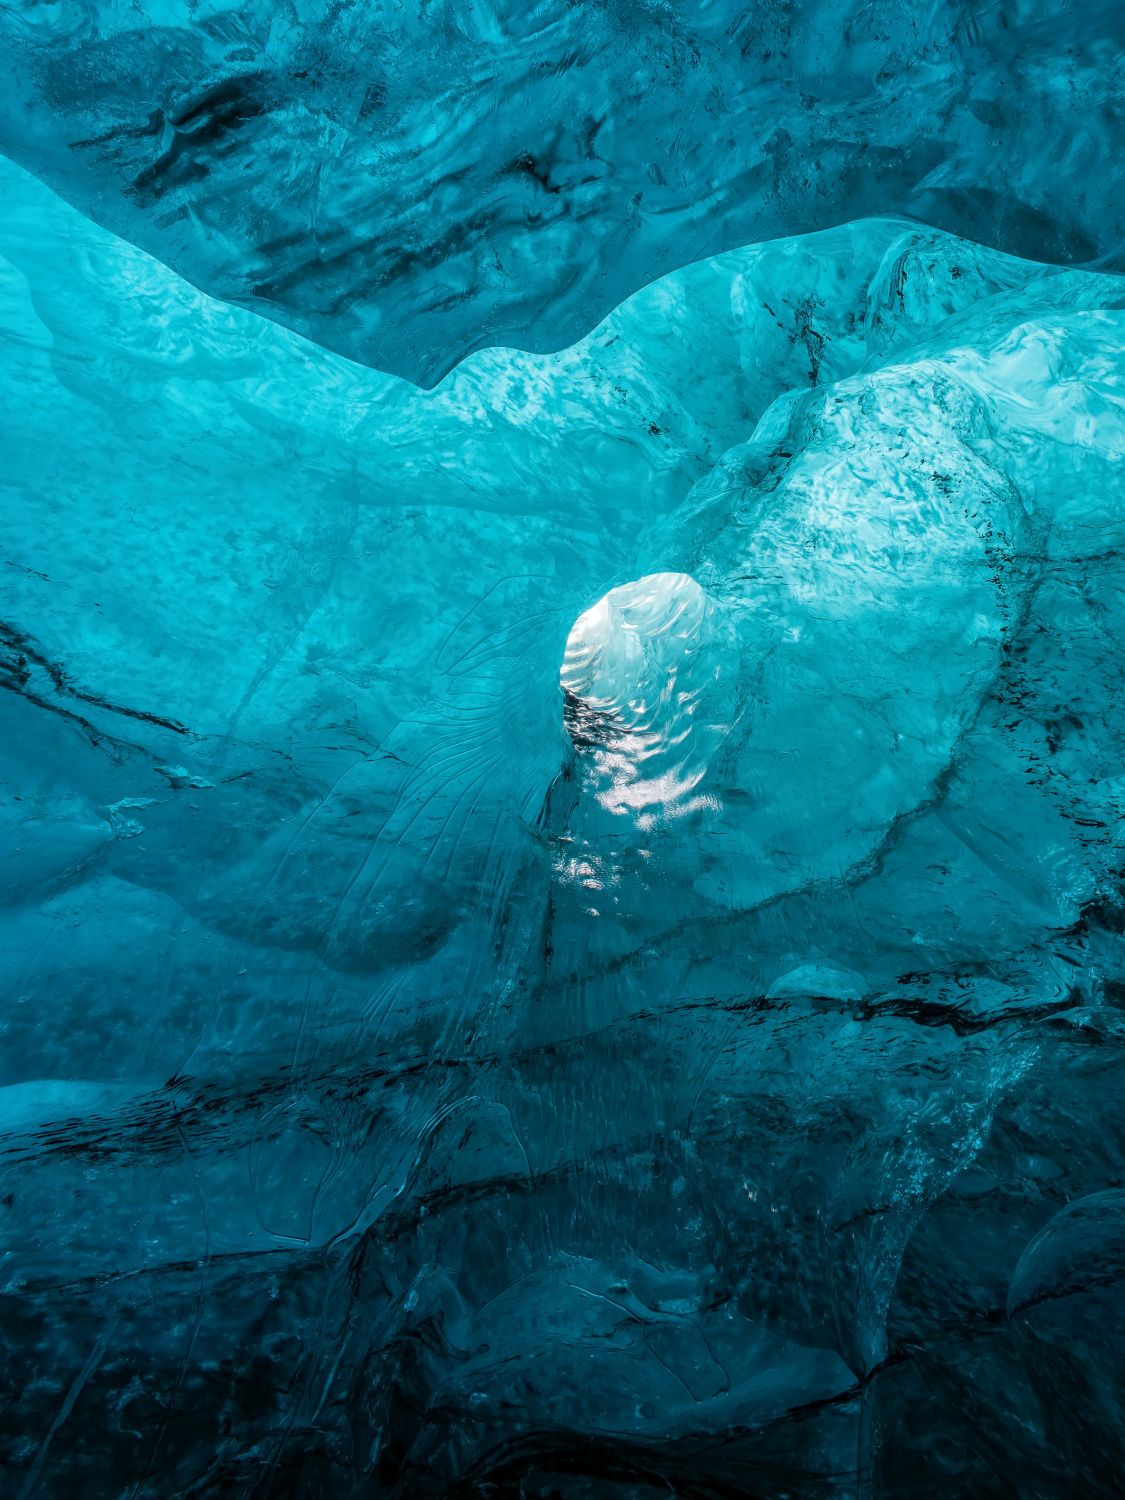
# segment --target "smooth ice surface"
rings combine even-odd
[[[573,348],[548,357],[484,350],[426,394],[204,295],[5,164],[0,179],[0,344],[4,633],[0,1345],[3,1461],[16,1496],[422,1496],[1066,1496],[1112,1486],[1123,1457],[1112,1351],[1083,1356],[1100,1322],[1117,1329],[1125,1041],[1120,875],[1125,766],[1122,702],[1125,279],[1022,262],[901,220],[867,220],[702,261],[637,293]]]
[[[1125,91],[1125,8],[1114,0],[658,0],[130,0],[5,0],[0,6],[0,149],[36,172],[95,219],[153,253],[205,290],[254,308],[350,357],[431,386],[471,350],[496,345],[555,350],[582,336],[620,300],[660,274],[751,241],[826,228],[873,214],[901,213],[1014,254],[1069,264],[1123,252],[1125,207],[1119,171]]]

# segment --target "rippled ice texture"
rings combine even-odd
[[[1125,781],[1122,704],[1125,279],[1022,262],[901,220],[870,220],[704,260],[639,292],[564,353],[477,352],[428,394],[206,297],[6,164],[0,182],[4,650],[1,1142],[3,1460],[17,1497],[617,1496],[1058,1496],[1112,1491],[1122,1458],[1118,1333],[1125,1038],[1120,870]]]
[[[1117,0],[581,0],[0,0],[0,147],[92,216],[213,293],[254,308],[352,358],[431,386],[471,350],[504,343],[544,351],[570,344],[637,287],[688,262],[753,241],[834,226],[875,213],[901,213],[1015,254],[1070,264],[1123,253],[1125,205],[1118,169],[1125,115],[1125,7]]]

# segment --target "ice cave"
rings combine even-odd
[[[31,1500],[1094,1500],[1125,1495],[1125,4],[1107,0],[0,0],[0,1496]]]

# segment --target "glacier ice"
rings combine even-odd
[[[1115,1492],[1121,1470],[1121,1165],[1125,1136],[1122,632],[1125,278],[1019,259],[902,218],[871,218],[705,258],[638,291],[561,353],[479,349],[426,392],[205,294],[8,163],[0,164],[3,812],[0,1359],[6,1492],[19,1496],[621,1496],[1053,1496]]]
[[[1004,0],[985,6],[970,0],[755,0],[383,0],[346,4],[317,0],[5,0],[0,6],[0,148],[111,229],[144,247],[206,290],[264,313],[353,359],[431,385],[471,350],[500,343],[545,351],[572,343],[632,291],[690,261],[738,246],[886,213],[903,214],[1021,256],[1072,264],[1122,253],[1125,205],[1113,166],[1121,151],[1125,18],[1119,0]]]
[[[1125,1386],[1121,1364],[1123,1305],[1117,1289],[1125,1273],[1125,1196],[1119,1188],[1083,1196],[1056,1214],[1026,1248],[1016,1267],[1008,1293],[1008,1311],[1025,1366],[1047,1414],[1049,1436],[1070,1461],[1072,1472],[1095,1490],[1113,1491],[1120,1471],[1121,1434],[1125,1424],[1122,1398]]]

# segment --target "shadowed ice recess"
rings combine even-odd
[[[729,252],[648,285],[560,354],[477,351],[427,393],[208,296],[0,163],[3,883],[0,1150],[2,1454],[16,1496],[687,1496],[1064,1496],[1113,1490],[1124,1454],[1114,1360],[1094,1335],[1118,1318],[1120,1164],[1125,1143],[1125,950],[1122,942],[1125,278],[1021,261],[903,220],[879,218]]]

